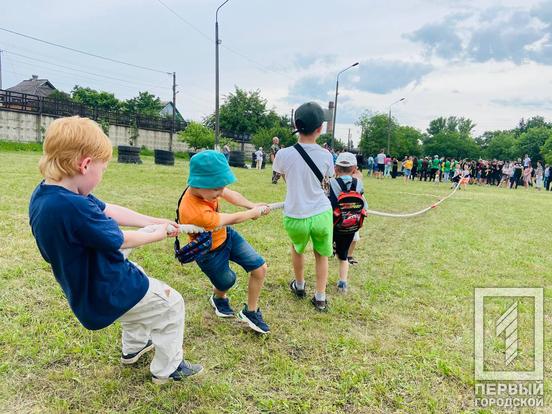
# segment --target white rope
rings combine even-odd
[[[204,228],[190,224],[179,224],[179,234],[186,233],[202,233],[206,231]],[[139,229],[138,231],[143,232],[151,233],[157,230],[161,226],[166,226],[163,224],[154,224]],[[267,204],[271,211],[283,208],[284,204],[282,201],[278,203]],[[133,248],[127,248],[125,249],[121,249],[122,254],[127,259]],[[171,225],[167,225],[167,232],[168,234],[173,232],[175,228]],[[266,206],[256,207],[256,208],[260,209],[262,214],[266,210]],[[220,229],[225,226],[220,226],[212,230],[215,231]]]
[[[417,216],[423,214],[432,209],[435,208],[444,201],[452,196],[458,189],[460,185],[460,182],[458,182],[451,193],[437,202],[421,210],[415,212],[409,213],[389,213],[371,210],[367,210],[367,214],[384,217],[399,218],[408,218]]]

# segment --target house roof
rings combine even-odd
[[[57,89],[52,84],[48,79],[38,79],[38,75],[33,75],[31,79],[25,80],[16,85],[12,87],[7,89],[9,91],[28,94],[36,95],[44,97],[48,96]]]

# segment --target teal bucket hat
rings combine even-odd
[[[190,173],[188,179],[188,186],[196,188],[211,189],[224,187],[236,181],[235,177],[229,166],[224,154],[213,150],[207,150],[196,154],[190,158]]]

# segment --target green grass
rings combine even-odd
[[[84,330],[73,316],[47,264],[41,259],[28,226],[27,209],[29,196],[40,179],[37,167],[39,154],[27,152],[0,152],[0,363],[0,412],[207,413],[446,413],[473,412],[473,287],[550,286],[552,269],[552,229],[551,194],[532,191],[469,187],[424,216],[405,220],[370,217],[366,222],[356,255],[361,263],[350,271],[351,291],[343,297],[336,294],[337,265],[331,260],[329,290],[330,313],[317,314],[308,302],[293,299],[286,284],[293,278],[281,211],[236,227],[267,260],[269,271],[260,304],[273,333],[259,338],[237,322],[216,319],[207,302],[211,284],[195,265],[180,266],[171,255],[172,242],[168,240],[133,251],[132,259],[142,265],[151,276],[162,279],[181,292],[186,302],[185,357],[206,367],[205,375],[192,381],[161,387],[151,384],[148,368],[149,358],[132,369],[119,365],[120,325],[95,332]],[[144,165],[125,165],[112,162],[95,194],[99,197],[151,215],[173,218],[176,202],[187,180],[188,163],[178,158],[175,167],[155,166],[151,157],[143,156]],[[387,211],[412,211],[426,206],[448,192],[448,186],[365,178],[366,195],[372,209]],[[239,181],[232,187],[254,201],[281,202],[285,193],[285,184],[270,185],[270,171],[234,170]],[[229,294],[236,308],[245,300],[247,280],[244,270],[238,269],[238,283]],[[307,281],[312,294],[314,261],[310,253],[307,260]],[[550,332],[550,311],[545,303],[545,332]],[[545,335],[545,352],[551,348],[550,335]],[[550,359],[545,359],[545,372],[550,372]],[[545,395],[550,394],[550,382],[546,380]],[[493,344],[500,357],[501,343]],[[224,211],[235,211],[226,204]]]

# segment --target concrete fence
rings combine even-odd
[[[47,128],[55,118],[50,116],[8,110],[0,108],[0,140],[23,142],[42,142]],[[169,146],[170,132],[141,129],[137,129],[138,136],[135,142],[135,146],[151,149],[157,149],[168,150]],[[114,146],[123,145],[129,145],[129,140],[134,131],[129,127],[114,125],[110,125],[108,135]],[[175,136],[173,140],[173,151],[178,152],[184,152],[189,150],[189,147]],[[251,159],[251,154],[256,150],[252,144],[245,144],[245,156],[246,162]]]

